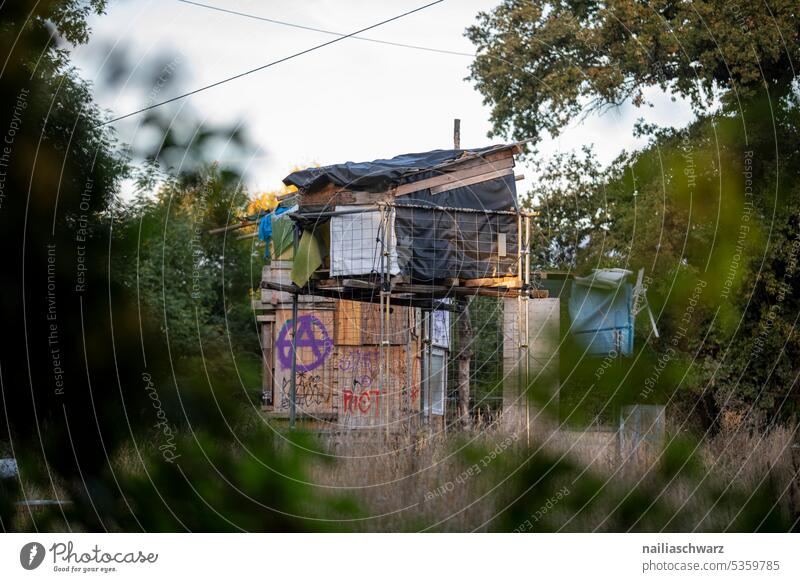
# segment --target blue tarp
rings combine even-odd
[[[573,337],[580,347],[587,349],[587,355],[604,357],[610,355],[629,356],[633,353],[634,331],[634,318],[632,312],[633,285],[626,280],[630,272],[619,270],[597,270],[593,276],[575,279],[568,305]]]
[[[291,210],[295,210],[295,208],[285,207],[278,207],[272,212],[262,217],[259,222],[258,229],[258,238],[265,242],[265,260],[269,260],[270,256],[270,251],[269,242],[272,236],[272,219]]]

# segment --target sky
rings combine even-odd
[[[471,57],[439,53],[374,43],[351,38],[195,95],[169,107],[177,122],[190,112],[210,124],[240,122],[258,149],[245,159],[229,148],[220,148],[215,157],[222,163],[237,163],[246,171],[246,186],[253,192],[278,189],[282,179],[297,166],[373,160],[405,153],[452,147],[453,118],[461,118],[461,147],[479,147],[504,140],[488,138],[490,110],[467,77]],[[96,85],[95,100],[114,117],[258,66],[335,38],[322,33],[298,29],[211,10],[175,0],[111,0],[106,14],[90,18],[92,33],[89,43],[73,50],[73,59],[82,76]],[[644,145],[631,134],[637,118],[661,125],[683,126],[693,119],[688,105],[651,90],[652,109],[624,106],[569,127],[558,139],[546,139],[540,148],[541,157],[517,171],[527,176],[517,187],[522,191],[535,191],[537,166],[550,155],[593,144],[601,162],[608,163],[622,151]],[[424,0],[369,1],[365,0],[197,0],[202,3],[264,17],[346,34],[428,3]],[[447,0],[442,3],[362,34],[371,38],[473,54],[473,47],[463,33],[481,11],[491,10],[500,0]],[[113,124],[122,142],[131,140],[139,128],[141,114]],[[114,57],[125,56],[134,73],[107,82],[114,71]],[[158,61],[164,81],[142,85],[142,76]]]

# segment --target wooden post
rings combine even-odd
[[[471,324],[469,306],[471,298],[465,298],[462,304],[462,308],[458,313],[456,326],[458,339],[458,370],[457,409],[459,425],[463,428],[468,428],[470,424],[470,370],[473,351],[474,334]],[[453,136],[455,150],[461,149],[460,139],[461,127],[460,119],[454,119],[454,131]]]
[[[298,301],[299,299],[297,289],[292,295],[292,330],[291,347],[292,353],[291,368],[290,391],[290,412],[289,425],[291,429],[295,429],[296,417],[296,399],[297,377],[297,333],[299,312],[298,309]],[[298,254],[299,234],[296,225],[294,229],[293,246],[293,258],[296,258]]]
[[[274,328],[274,322],[266,322],[262,324],[262,356],[263,368],[262,383],[263,405],[272,408],[274,405]]]
[[[471,298],[465,298],[463,305],[463,309],[458,312],[456,325],[458,341],[458,387],[457,391],[458,397],[458,416],[461,427],[467,429],[470,425],[470,367],[473,348],[474,334],[470,319],[469,302]]]

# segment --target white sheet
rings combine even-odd
[[[352,210],[365,209],[365,212],[335,216],[331,218],[330,226],[331,276],[361,276],[380,273],[381,269],[381,245],[379,238],[387,241],[387,234],[381,224],[381,211],[371,210],[369,206],[343,206],[340,210]],[[400,274],[396,246],[396,234],[394,228],[394,218],[392,213],[388,221],[391,229],[390,260],[390,274],[395,275]]]

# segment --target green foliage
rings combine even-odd
[[[796,262],[800,207],[800,184],[796,171],[800,146],[798,99],[792,65],[800,55],[800,40],[796,33],[796,2],[778,0],[763,6],[717,0],[694,2],[569,2],[507,0],[491,12],[482,14],[467,34],[480,50],[470,76],[493,109],[494,132],[537,142],[545,130],[554,136],[581,114],[629,102],[642,107],[648,87],[690,100],[699,116],[687,129],[660,129],[642,124],[636,130],[651,140],[643,150],[624,154],[603,170],[591,153],[557,155],[544,169],[533,202],[541,215],[540,267],[583,271],[612,266],[645,271],[648,297],[658,319],[661,339],[652,338],[648,320],[639,318],[637,336],[646,339],[639,356],[651,362],[640,375],[624,376],[627,385],[656,376],[654,389],[645,396],[676,405],[688,390],[699,400],[688,400],[687,414],[704,416],[702,425],[717,426],[726,415],[763,428],[778,420],[796,420],[800,405],[794,385],[800,345],[793,331],[798,304]],[[576,398],[603,399],[626,391],[618,385],[590,396],[594,365],[568,353],[564,360],[577,388]],[[649,366],[658,367],[658,373],[646,374]],[[630,364],[632,374],[642,366]]]
[[[159,176],[156,166],[152,166],[139,177],[139,192],[132,204],[123,206],[116,216],[115,236],[124,252],[115,255],[118,277],[157,322],[175,353],[183,356],[196,354],[226,338],[238,349],[258,350],[258,335],[249,301],[260,282],[260,258],[254,248],[252,239],[243,241],[235,240],[238,233],[212,234],[208,230],[228,223],[245,212],[248,197],[238,177],[213,165],[191,177]]]
[[[773,99],[788,96],[794,77],[792,64],[800,60],[800,39],[796,33],[796,2],[792,0],[770,0],[767,9],[759,4],[721,0],[673,1],[616,0],[612,2],[577,0],[505,0],[492,11],[478,15],[478,23],[467,30],[467,36],[477,47],[478,55],[472,65],[470,78],[492,108],[493,133],[538,141],[545,131],[556,136],[569,122],[587,111],[594,111],[632,101],[637,107],[645,104],[644,90],[651,86],[689,99],[698,112],[707,110],[718,99],[728,111],[737,111],[743,102],[764,94],[765,81]]]
[[[542,217],[536,231],[540,238],[536,241],[533,259],[533,268],[575,269],[579,250],[587,243],[589,235],[595,235],[605,228],[605,201],[601,170],[588,146],[580,156],[574,153],[559,153],[543,168],[536,206]]]
[[[705,420],[706,424],[720,423],[723,411],[734,412],[755,427],[795,418],[799,408],[794,386],[800,345],[791,330],[799,308],[796,272],[800,183],[791,168],[796,162],[800,137],[789,121],[792,115],[776,116],[776,128],[786,155],[776,175],[772,142],[756,140],[761,115],[755,103],[746,118],[752,131],[746,140],[740,119],[722,115],[700,119],[684,130],[663,130],[654,135],[650,146],[639,152],[623,155],[596,181],[597,199],[584,207],[582,221],[588,224],[601,213],[606,220],[583,231],[580,245],[556,236],[544,264],[560,268],[559,256],[575,255],[578,269],[612,266],[646,271],[649,300],[657,316],[661,339],[650,338],[643,350],[656,362],[660,356],[669,362],[658,377],[659,390],[668,401],[680,400],[678,394],[689,389],[699,397],[713,394],[714,410]],[[574,211],[571,199],[587,196],[580,181],[575,180],[563,193],[551,194],[553,186],[545,186],[540,209],[545,226]],[[587,165],[571,159],[564,172],[578,172]],[[649,321],[640,319],[638,337],[650,336]]]
[[[140,175],[140,196],[129,206],[118,199],[120,183],[131,174],[84,81],[75,73],[60,42],[85,42],[89,10],[101,10],[105,3],[62,0],[58,2],[8,2],[0,4],[0,52],[5,64],[0,93],[3,138],[11,138],[1,170],[0,227],[8,268],[0,293],[6,317],[0,353],[3,393],[0,414],[2,440],[11,444],[25,481],[3,480],[0,484],[0,530],[162,530],[315,529],[322,526],[293,518],[314,506],[301,482],[309,457],[297,451],[311,450],[310,443],[284,444],[252,409],[259,406],[261,365],[257,332],[249,297],[260,278],[261,257],[253,263],[252,243],[208,234],[206,230],[230,222],[247,204],[238,176],[215,166],[176,177],[161,176],[152,168]],[[14,502],[28,498],[71,500],[69,507],[22,513]]]

